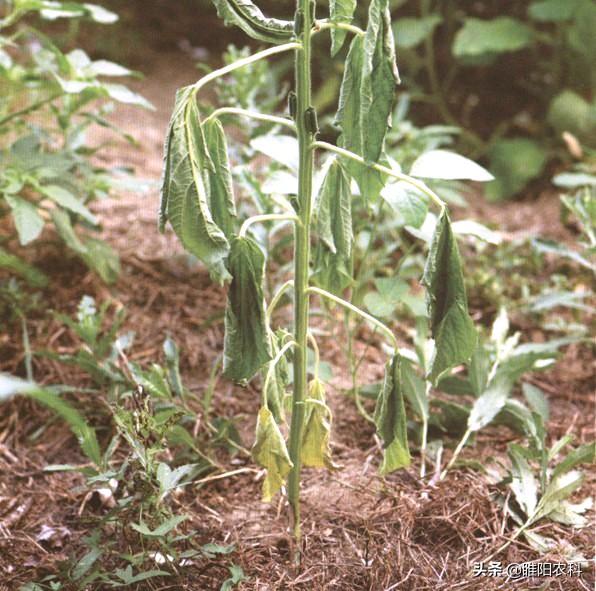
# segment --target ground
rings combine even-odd
[[[197,530],[198,542],[235,543],[233,562],[241,566],[248,579],[237,588],[245,590],[371,590],[592,589],[593,569],[578,577],[526,580],[519,584],[499,578],[473,578],[473,564],[484,560],[507,539],[501,509],[490,500],[496,489],[472,470],[455,468],[444,482],[433,484],[419,478],[419,456],[415,456],[412,467],[382,479],[375,473],[380,454],[370,426],[334,381],[329,396],[334,415],[333,443],[334,459],[342,468],[333,473],[305,469],[303,485],[304,562],[299,573],[292,569],[285,507],[280,499],[270,505],[259,502],[261,475],[248,457],[222,458],[222,469],[241,473],[196,485],[175,499],[174,510],[191,516],[185,527]],[[160,359],[161,344],[168,333],[175,337],[182,351],[183,377],[192,392],[199,395],[205,390],[210,370],[221,350],[223,293],[200,268],[187,266],[181,249],[171,233],[163,236],[156,231],[157,181],[161,172],[162,143],[176,88],[198,78],[194,62],[181,51],[150,55],[143,66],[146,79],[134,84],[157,108],[152,112],[121,108],[115,120],[140,140],[139,150],[120,145],[107,163],[133,165],[138,176],[155,182],[145,195],[118,195],[98,206],[107,240],[120,251],[124,270],[116,286],[106,287],[78,263],[52,258],[45,262],[53,280],[45,295],[47,306],[71,315],[83,294],[93,295],[99,302],[111,298],[128,309],[124,330],[134,330],[137,337],[132,359],[142,362]],[[87,507],[81,479],[76,474],[43,472],[47,464],[83,461],[69,429],[30,401],[19,399],[3,405],[0,420],[0,591],[15,591],[20,584],[60,570],[67,559],[81,552],[81,537],[89,532],[92,517],[101,509]],[[572,345],[556,367],[531,379],[548,394],[553,410],[548,432],[553,439],[573,432],[577,443],[594,440],[593,376],[595,367],[588,348]],[[478,201],[467,214],[483,222],[496,223],[505,234],[538,233],[559,237],[564,231],[558,220],[558,199],[552,192],[538,196],[529,194],[520,201],[494,206]],[[250,446],[259,396],[253,388],[236,388],[222,380],[216,389],[215,404],[218,414],[235,418],[246,446]],[[228,574],[223,562],[207,561],[159,585],[141,584],[138,589],[186,589],[198,591],[217,590]],[[71,350],[74,346],[58,319],[39,313],[29,321],[33,348]],[[500,427],[484,431],[463,458],[503,458],[506,446],[515,436]],[[47,358],[35,357],[34,374],[43,383],[83,384],[83,376]],[[18,333],[0,335],[0,372],[22,372],[23,354]],[[593,532],[548,525],[542,532],[575,544],[587,557],[594,556]],[[529,561],[557,562],[559,553],[541,557],[519,540],[497,558],[504,564]],[[323,349],[325,359],[343,367],[337,344],[340,331],[329,332]],[[373,347],[365,369],[374,380],[382,373],[382,355]],[[49,544],[39,540],[38,534],[45,525],[59,532]],[[596,479],[592,468],[582,491],[584,496]]]

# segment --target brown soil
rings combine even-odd
[[[338,377],[328,395],[334,414],[333,455],[342,468],[333,473],[305,469],[303,484],[304,563],[299,573],[290,566],[291,548],[283,499],[270,505],[259,503],[261,475],[247,457],[220,458],[226,470],[248,469],[241,474],[190,488],[176,501],[175,511],[191,515],[186,527],[197,530],[198,542],[235,543],[232,561],[242,567],[248,579],[238,589],[263,591],[290,590],[389,590],[591,589],[594,572],[592,566],[580,577],[533,579],[517,583],[501,578],[473,578],[473,564],[484,560],[505,541],[512,524],[505,525],[501,509],[491,499],[497,488],[472,470],[454,469],[445,481],[434,486],[419,478],[420,458],[415,455],[412,467],[381,480],[375,470],[381,453],[370,425],[357,412],[352,401],[337,387],[346,381]],[[53,276],[45,297],[45,307],[72,314],[83,293],[93,295],[99,302],[109,298],[127,307],[127,319],[123,329],[137,333],[131,358],[142,363],[160,359],[161,345],[166,334],[172,334],[182,349],[184,381],[197,397],[205,390],[209,373],[221,351],[223,294],[200,268],[190,265],[173,235],[160,236],[156,230],[157,186],[145,194],[120,196],[97,207],[104,221],[106,239],[120,251],[124,268],[118,284],[108,289],[76,262],[47,258],[44,269]],[[88,534],[98,513],[85,506],[81,478],[75,474],[43,472],[47,464],[82,461],[75,439],[63,424],[28,400],[15,400],[3,405],[0,420],[0,591],[16,591],[19,585],[61,570],[68,559],[81,554],[81,537]],[[147,78],[136,85],[157,108],[155,112],[121,109],[116,121],[141,141],[139,151],[122,146],[110,154],[112,164],[134,165],[138,176],[156,181],[160,176],[162,143],[176,88],[197,78],[193,62],[181,52],[152,55],[143,68]],[[531,379],[548,394],[553,410],[548,432],[553,439],[573,432],[576,443],[594,440],[594,361],[588,349],[571,345],[556,368]],[[471,218],[494,223],[511,236],[541,232],[559,238],[565,231],[558,222],[557,196],[546,194],[535,200],[491,206],[476,202]],[[216,414],[235,418],[245,445],[250,446],[259,396],[252,388],[242,389],[220,381],[215,394]],[[223,562],[207,561],[159,584],[144,582],[137,589],[217,590],[228,574]],[[33,350],[59,346],[65,351],[75,347],[60,322],[39,312],[29,320]],[[510,431],[488,428],[463,455],[464,459],[504,458],[505,445],[514,438]],[[35,357],[34,374],[41,383],[85,384],[82,375],[49,359]],[[0,335],[0,371],[22,374],[24,355],[16,325],[9,334]],[[588,558],[594,556],[593,531],[545,525],[540,533],[575,544]],[[560,552],[540,557],[520,539],[496,559],[505,564],[516,562],[557,562]],[[341,335],[334,334],[324,343],[324,358],[337,365],[342,373]],[[363,377],[373,380],[382,374],[382,353],[373,346]],[[50,544],[36,540],[43,525],[58,531]],[[585,469],[589,477],[578,498],[584,498],[596,479],[594,470]]]

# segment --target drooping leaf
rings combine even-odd
[[[322,242],[318,242],[315,248],[314,257],[314,272],[312,276],[312,281],[322,288],[337,295],[341,295],[353,282],[353,257],[346,258],[340,253],[334,253],[330,250]]]
[[[476,345],[477,335],[468,311],[461,261],[457,244],[447,212],[443,211],[438,219],[431,245],[422,281],[427,289],[427,298],[432,334],[435,341],[435,353],[432,362],[429,378],[435,383],[441,374],[459,363],[465,362],[472,354]]]
[[[386,21],[387,0],[375,1],[370,5],[369,25],[365,37],[354,36],[346,61],[335,122],[341,128],[340,145],[370,161],[383,161],[383,146],[393,105],[396,84],[399,80],[395,63],[395,55],[391,30]],[[384,185],[384,176],[379,172],[355,162],[348,161],[346,167],[351,176],[356,179],[362,194],[368,200],[376,199]]]
[[[350,181],[338,159],[334,159],[330,167],[317,197],[315,206],[317,221],[317,230],[320,238],[332,253],[338,253],[347,258],[351,256],[353,237]]]
[[[286,392],[286,388],[289,383],[288,361],[285,354],[278,361],[271,377],[268,383],[267,390],[265,394],[267,399],[267,406],[274,416],[277,423],[281,423],[284,419],[284,401]],[[285,331],[279,330],[271,335],[272,353],[272,357],[275,358],[284,344],[284,340],[287,335]],[[265,380],[269,367],[268,365],[263,368],[263,379]]]
[[[311,467],[325,467],[331,470],[335,467],[332,460],[330,446],[331,412],[326,403],[324,386],[320,380],[316,378],[309,383],[308,397],[305,402],[304,424],[300,452],[303,465]]]
[[[458,154],[447,150],[436,149],[426,152],[416,159],[412,165],[410,171],[411,176],[423,178],[449,180],[470,180],[480,182],[486,182],[494,180],[494,177],[485,169],[473,161]]]
[[[221,281],[229,279],[229,275],[224,266],[224,260],[229,252],[229,244],[222,230],[217,224],[209,207],[209,199],[203,175],[207,169],[212,171],[214,166],[207,152],[197,104],[193,95],[192,87],[185,87],[178,91],[165,146],[164,167],[159,225],[162,232],[165,227],[165,222],[169,220],[175,232],[186,249],[206,264],[213,275]]]
[[[427,393],[425,381],[417,375],[412,366],[409,362],[402,360],[402,374],[404,395],[414,410],[421,419],[428,420],[429,416],[429,399]]]
[[[225,314],[224,375],[236,381],[249,380],[272,357],[270,340],[266,320],[266,312],[262,286],[265,263],[265,257],[257,244],[250,237],[238,238],[233,238],[228,263],[228,268],[232,278],[228,294],[228,300]]]
[[[39,214],[36,207],[30,202],[18,196],[5,194],[4,197],[12,211],[12,214],[19,238],[20,245],[26,245],[35,240],[40,234],[43,229],[44,224],[44,220]]]
[[[378,397],[374,415],[374,419],[377,431],[383,442],[383,459],[379,469],[380,473],[384,475],[409,465],[411,460],[408,446],[405,407],[404,408],[403,370],[402,366],[404,362],[399,355],[395,355],[393,359],[387,364],[383,385]]]
[[[203,129],[206,145],[214,166],[214,170],[208,169],[206,173],[209,185],[209,207],[215,222],[229,240],[234,233],[234,219],[236,215],[236,211],[233,188],[227,149],[227,144],[223,127],[219,119],[213,118],[203,124]]]
[[[357,4],[356,0],[329,0],[329,6],[330,20],[334,23],[340,23],[349,24],[352,22],[355,9]],[[330,33],[331,35],[331,56],[333,57],[339,52],[343,45],[347,34],[346,30],[332,28]]]
[[[259,8],[251,0],[213,0],[219,17],[223,19],[225,24],[229,26],[235,25],[242,29],[249,36],[254,39],[261,41],[278,44],[287,42],[292,38],[294,31],[294,25],[293,21],[285,21],[278,19],[265,17]]]
[[[453,54],[459,58],[495,53],[513,52],[525,48],[533,42],[533,32],[528,26],[516,19],[504,15],[491,20],[485,20],[474,18],[466,18],[464,26],[456,34],[453,45]]]
[[[263,501],[269,502],[280,489],[293,466],[288,453],[284,439],[271,412],[266,407],[262,407],[258,414],[256,430],[256,440],[251,452],[256,463],[267,470],[267,474],[263,484]]]

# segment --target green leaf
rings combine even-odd
[[[430,179],[451,180],[470,180],[480,182],[486,182],[494,180],[494,177],[485,169],[473,161],[458,154],[445,150],[438,149],[425,152],[415,160],[411,167],[410,176]]]
[[[176,102],[165,145],[164,170],[159,225],[162,232],[168,219],[185,249],[205,263],[211,272],[220,282],[230,278],[223,263],[229,252],[229,244],[222,230],[217,224],[209,207],[209,201],[204,176],[206,170],[213,170],[213,164],[207,152],[197,104],[191,87],[186,87],[179,90],[176,96]]]
[[[388,0],[372,0],[369,10],[368,24],[364,39],[364,56],[362,76],[360,115],[362,138],[362,150],[361,154],[366,161],[375,162],[379,160],[383,150],[385,137],[388,129],[391,125],[391,117],[395,97],[396,87],[400,81],[396,63],[395,44],[391,27],[391,19]]]
[[[595,459],[596,445],[593,441],[592,443],[582,445],[569,454],[560,462],[556,466],[553,471],[552,479],[554,479],[568,471],[583,463],[593,463]]]
[[[270,339],[266,319],[265,303],[262,288],[265,263],[265,257],[257,244],[250,238],[235,238],[232,243],[228,266],[232,279],[228,294],[228,300],[225,315],[224,367],[224,375],[236,381],[249,380],[267,362],[272,358]]]
[[[508,453],[512,463],[511,472],[512,480],[510,487],[514,495],[517,502],[527,516],[532,516],[536,508],[538,500],[538,484],[522,450],[518,445],[513,444],[508,447]]]
[[[120,261],[117,252],[105,242],[98,239],[90,238],[85,241],[85,252],[81,255],[87,266],[93,270],[100,276],[102,280],[108,284],[112,284],[116,282],[120,273]]]
[[[269,380],[266,395],[268,408],[270,409],[277,423],[281,423],[284,419],[284,402],[286,391],[286,387],[289,383],[288,362],[286,357],[287,353],[280,358],[276,365],[271,379]],[[276,357],[284,343],[287,334],[283,330],[279,330],[271,335],[272,351],[272,357]],[[266,366],[263,370],[263,379],[265,379],[269,366]]]
[[[410,17],[400,18],[393,26],[393,30],[397,47],[408,49],[414,48],[433,35],[436,27],[441,23],[441,16],[437,14],[432,14],[422,18],[414,18]]]
[[[166,520],[153,530],[149,529],[146,524],[141,521],[139,524],[135,523],[131,523],[130,526],[136,531],[145,537],[154,538],[164,537],[166,535],[176,528],[179,524],[189,518],[185,515],[178,515]]]
[[[584,480],[584,475],[578,471],[572,470],[554,474],[551,479],[538,504],[537,508],[530,522],[534,522],[543,517],[547,516],[553,511],[559,510],[561,501],[566,499],[576,490],[581,486]]]
[[[252,38],[257,40],[276,44],[288,42],[293,37],[294,31],[294,25],[293,21],[284,21],[277,19],[265,17],[259,8],[249,0],[213,0],[219,16],[227,26],[237,26]]]
[[[330,409],[326,404],[324,387],[321,381],[316,378],[309,383],[308,397],[304,402],[305,406],[304,423],[300,452],[303,466],[333,469],[334,465],[331,456],[330,441],[331,421],[332,417]]]
[[[366,294],[363,301],[367,309],[375,316],[383,318],[391,316],[394,312],[398,304],[402,301],[403,297],[408,290],[408,284],[404,281],[396,277],[384,278],[375,279],[374,283],[377,291]]]
[[[88,210],[86,206],[69,191],[57,185],[49,185],[39,187],[41,193],[56,203],[61,207],[81,216],[84,219],[93,225],[97,225],[99,220]]]
[[[522,388],[523,394],[526,400],[533,411],[539,414],[544,422],[548,422],[550,413],[549,404],[545,394],[541,389],[529,383],[523,383]]]
[[[581,96],[570,90],[564,90],[555,96],[552,100],[550,104],[547,116],[547,121],[555,130],[559,134],[566,132],[570,132],[581,140],[589,144],[596,142],[596,103],[590,103]]]
[[[350,181],[338,159],[334,159],[326,175],[316,200],[315,207],[317,222],[317,231],[320,238],[332,253],[338,253],[347,260],[351,257],[353,237]]]
[[[510,394],[512,386],[508,380],[504,379],[493,379],[487,390],[479,397],[475,400],[468,419],[468,429],[472,432],[478,431],[491,423],[503,408]]]
[[[220,587],[220,591],[230,591],[239,583],[246,580],[243,570],[240,566],[232,564],[228,568],[231,576],[223,582],[222,586]]]
[[[387,0],[373,0],[370,6],[368,27],[364,37],[359,35],[354,37],[346,61],[335,122],[341,128],[340,145],[372,162],[384,161],[383,151],[385,136],[389,127],[396,87],[399,77],[395,63],[395,52]],[[375,199],[383,188],[384,182],[383,175],[373,169],[351,161],[346,164],[347,170],[356,180],[364,197],[369,200]]]
[[[466,18],[464,26],[458,31],[455,37],[452,50],[454,55],[459,58],[485,55],[483,54],[514,52],[529,46],[533,41],[533,33],[531,29],[519,20],[510,17],[502,16],[491,20],[485,20],[473,18]]]
[[[566,0],[562,2],[561,0],[544,0],[533,2],[528,9],[529,16],[535,20],[542,22],[561,22],[572,19],[578,8],[586,0]]]
[[[209,207],[215,222],[229,240],[234,235],[234,223],[236,212],[233,188],[226,140],[224,130],[220,121],[214,118],[204,123],[203,128],[206,145],[214,166],[214,170],[209,169],[206,174],[209,185]]]
[[[69,248],[78,254],[83,255],[87,253],[87,248],[81,241],[74,230],[69,214],[61,209],[55,208],[50,213],[52,220],[53,221],[58,234]]]
[[[30,202],[20,197],[6,194],[4,198],[12,210],[12,214],[19,238],[20,244],[24,246],[35,240],[43,230],[44,220],[39,214],[36,207]]]
[[[336,295],[341,295],[343,291],[353,284],[353,257],[347,259],[340,254],[331,252],[320,240],[315,247],[314,258],[314,272],[311,278],[314,283],[324,289]]]
[[[379,468],[380,474],[384,475],[409,465],[411,461],[407,439],[406,417],[403,397],[404,391],[403,359],[396,354],[386,367],[384,382],[376,404],[374,419],[377,431],[384,444],[383,460]]]
[[[427,290],[427,298],[432,334],[435,341],[435,353],[432,360],[429,378],[435,384],[440,376],[452,367],[469,359],[476,346],[477,334],[468,312],[461,261],[456,241],[447,212],[442,210],[436,226],[424,272],[422,282]]]
[[[391,182],[386,185],[381,192],[381,196],[403,220],[403,224],[416,228],[420,228],[424,222],[428,211],[428,198],[420,192],[407,183],[401,181],[397,182]]]
[[[291,171],[297,173],[299,165],[299,148],[297,138],[287,135],[270,134],[254,138],[250,143],[251,148],[258,151],[287,168]]]
[[[267,470],[267,474],[263,484],[263,500],[268,503],[280,489],[290,471],[293,466],[288,453],[284,439],[271,412],[266,407],[262,407],[258,413],[256,432],[256,440],[251,453],[256,463]]]
[[[543,147],[528,138],[514,138],[512,139],[502,139],[497,141],[490,150],[490,167],[497,179],[487,186],[487,197],[494,200],[504,199],[513,196],[524,188],[528,182],[539,176],[542,172],[547,160],[547,155]]]
[[[329,4],[330,22],[337,23],[351,24],[357,3],[356,0],[329,0]],[[331,35],[331,56],[333,57],[339,52],[343,45],[347,34],[346,30],[332,28],[330,33]]]
[[[0,403],[15,395],[25,395],[48,407],[66,421],[77,438],[82,450],[97,467],[102,464],[102,457],[95,431],[77,410],[50,390],[40,387],[34,383],[25,381],[6,374],[0,374]]]
[[[40,271],[27,263],[18,257],[8,252],[0,247],[0,269],[5,269],[18,275],[25,279],[32,287],[45,287],[48,283],[48,278]]]
[[[102,550],[98,547],[94,547],[80,559],[75,566],[72,573],[73,580],[76,581],[83,577],[91,568],[96,561],[100,558],[102,554]]]

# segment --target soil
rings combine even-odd
[[[503,578],[473,577],[474,564],[485,561],[514,531],[493,499],[498,487],[470,468],[454,468],[446,480],[435,484],[419,477],[420,459],[416,453],[411,467],[381,479],[375,471],[381,452],[373,430],[343,391],[347,381],[337,376],[327,392],[334,416],[333,441],[334,459],[342,468],[334,472],[305,469],[302,489],[304,557],[299,573],[291,565],[291,547],[284,499],[268,504],[259,502],[262,475],[244,455],[218,457],[223,470],[240,473],[191,487],[174,500],[174,512],[190,515],[184,531],[196,530],[196,543],[235,544],[230,560],[242,568],[247,578],[237,589],[261,591],[294,590],[382,591],[508,589],[593,589],[593,562],[580,577],[532,578],[517,582]],[[174,235],[157,233],[158,182],[162,164],[162,144],[176,88],[194,80],[200,75],[187,51],[172,48],[165,52],[149,51],[143,60],[145,79],[132,84],[157,107],[155,111],[120,108],[114,121],[139,140],[138,150],[122,143],[109,152],[108,164],[133,166],[137,176],[152,181],[147,193],[115,196],[95,208],[104,222],[103,237],[121,253],[122,273],[117,285],[108,288],[80,264],[49,254],[42,264],[53,280],[44,294],[44,307],[72,315],[84,293],[126,307],[126,329],[136,333],[131,359],[143,363],[160,360],[163,340],[170,333],[180,346],[184,382],[199,399],[207,387],[210,372],[222,349],[224,292],[212,283],[203,269],[189,263]],[[68,560],[83,553],[82,538],[89,533],[102,509],[88,505],[82,479],[76,473],[43,471],[46,464],[83,463],[76,441],[66,426],[29,400],[19,399],[3,404],[0,419],[0,591],[16,591],[20,584],[39,580],[46,574],[63,572]],[[594,440],[594,360],[587,346],[571,345],[554,369],[532,376],[531,381],[546,391],[552,407],[548,431],[552,440],[573,433],[575,444]],[[547,192],[537,196],[529,194],[519,201],[493,205],[476,199],[469,210],[455,213],[497,226],[508,239],[538,234],[560,239],[569,235],[559,221],[557,195]],[[593,526],[580,530],[549,524],[540,527],[540,533],[562,541],[560,548],[541,557],[519,539],[495,559],[504,564],[527,562],[560,562],[564,543],[571,543],[589,558],[594,556]],[[233,419],[246,446],[250,447],[260,397],[254,388],[238,388],[220,379],[215,392],[215,414]],[[213,559],[181,570],[176,576],[131,587],[139,589],[217,590],[229,575],[225,560]],[[77,347],[59,320],[40,310],[32,314],[28,326],[33,350],[56,348],[64,353]],[[510,431],[496,427],[484,430],[462,456],[488,464],[505,459],[506,445],[515,438]],[[36,355],[33,372],[39,382],[85,386],[85,377],[77,370]],[[16,325],[0,337],[0,371],[23,375],[24,352]],[[336,376],[346,371],[339,344],[344,337],[340,329],[325,323],[324,359],[336,367]],[[382,375],[383,359],[379,343],[372,342],[361,379],[375,381]],[[577,498],[582,500],[596,481],[594,469],[586,467],[587,479]],[[49,542],[39,537],[43,528],[54,528]],[[76,394],[87,407],[83,393]]]

